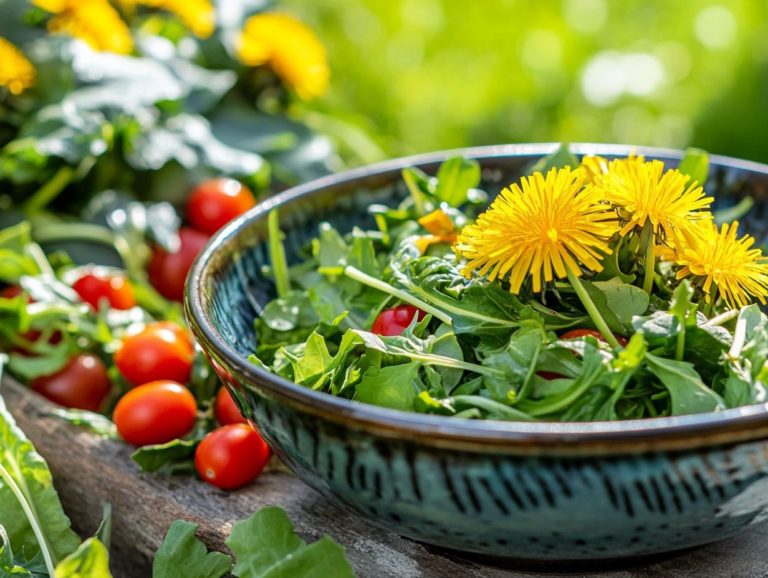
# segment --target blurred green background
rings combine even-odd
[[[388,156],[470,145],[512,142],[555,141],[617,142],[675,147],[698,146],[713,152],[768,162],[768,3],[764,0],[699,1],[695,0],[480,0],[470,1],[448,0],[283,0],[280,4],[313,26],[327,47],[333,72],[331,92],[316,106],[318,125],[332,123],[333,115],[347,117],[370,133],[380,150],[350,132],[345,140],[362,161]]]

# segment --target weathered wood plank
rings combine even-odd
[[[755,577],[768,576],[768,557],[765,553],[768,528],[764,525],[733,539],[683,554],[654,559],[610,571],[611,565],[589,568],[532,567],[508,562],[498,565],[488,565],[459,554],[444,552],[383,531],[337,509],[289,473],[277,469],[265,472],[253,486],[237,492],[226,493],[193,479],[140,474],[129,458],[130,449],[122,444],[102,439],[47,415],[50,407],[41,397],[6,379],[2,391],[19,424],[49,463],[64,505],[77,531],[84,535],[92,533],[99,523],[103,501],[112,502],[114,525],[112,551],[113,567],[116,578],[145,578],[151,575],[151,560],[170,524],[179,517],[200,524],[199,536],[211,549],[222,549],[234,521],[244,518],[265,505],[276,505],[285,509],[301,535],[308,540],[314,540],[327,532],[343,545],[359,576],[375,578],[398,577],[439,577],[498,578],[528,575],[531,570],[550,572],[601,570],[590,575],[607,578],[637,578],[693,575]]]

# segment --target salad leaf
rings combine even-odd
[[[198,526],[189,522],[177,520],[170,527],[164,541],[156,555],[153,564],[153,578],[220,578],[230,572],[232,565],[231,557],[219,552],[208,552],[204,544],[195,537],[195,532]]]
[[[669,391],[672,403],[672,415],[682,415],[721,410],[725,408],[725,403],[719,395],[703,383],[700,376],[690,363],[660,357],[647,353],[646,360],[649,371],[654,374]]]
[[[405,364],[389,366],[381,368],[371,367],[364,374],[361,381],[357,384],[355,400],[393,409],[412,411],[415,399],[422,388],[418,385],[419,381],[419,371],[421,366],[419,362],[413,361]]]
[[[183,470],[183,462],[193,459],[195,449],[201,439],[196,438],[194,439],[176,439],[164,444],[149,445],[138,448],[135,452],[131,454],[131,459],[138,464],[142,472],[151,472],[164,471],[168,473],[174,473],[180,466]]]
[[[55,578],[112,578],[109,568],[109,554],[107,549],[98,538],[92,537],[81,544],[78,549],[58,564],[55,570]]]
[[[459,156],[449,158],[440,165],[437,175],[437,186],[434,193],[438,201],[446,203],[451,206],[458,207],[466,203],[468,199],[468,191],[478,186],[480,182],[480,164],[475,160]]]
[[[265,507],[246,520],[235,523],[231,534],[226,542],[236,556],[237,561],[232,571],[232,575],[242,578],[324,578],[331,576],[338,578],[354,578],[354,573],[344,554],[344,549],[328,536],[324,536],[316,542],[308,545],[295,533],[289,519],[281,509],[274,507]]]
[[[709,156],[707,152],[703,150],[695,148],[687,148],[685,153],[678,166],[679,171],[689,176],[691,180],[696,182],[703,187],[706,183],[709,169]]]
[[[0,395],[0,518],[5,526],[9,541],[17,550],[23,550],[26,556],[34,556],[41,552],[50,569],[60,560],[74,551],[80,544],[80,539],[71,529],[69,520],[64,512],[52,482],[51,474],[45,462],[18,427]],[[0,371],[2,362],[0,358]]]
[[[532,166],[528,173],[531,174],[537,171],[546,174],[551,168],[562,168],[568,166],[572,168],[578,167],[580,163],[578,159],[570,150],[568,144],[563,143],[553,152],[543,157]]]
[[[97,413],[85,410],[62,408],[51,409],[51,414],[76,426],[84,427],[103,438],[116,440],[120,439],[117,429],[113,421],[104,415]]]

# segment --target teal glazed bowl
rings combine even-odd
[[[402,167],[417,166],[433,175],[442,160],[458,153],[480,161],[484,188],[494,195],[558,145],[544,144],[476,148],[406,158],[327,177],[287,190],[234,221],[214,237],[198,259],[187,282],[186,313],[197,339],[246,416],[257,426],[281,460],[300,478],[340,507],[398,534],[433,545],[475,553],[535,560],[591,560],[645,555],[687,548],[726,538],[768,517],[768,403],[708,414],[618,422],[582,423],[531,423],[466,420],[388,410],[315,392],[265,372],[246,361],[255,346],[253,320],[273,294],[273,283],[262,275],[262,266],[270,262],[266,245],[268,211],[278,206],[289,258],[295,257],[324,219],[345,232],[360,224],[373,225],[365,211],[371,203],[395,203],[407,194],[399,176]],[[768,166],[722,157],[712,157],[708,189],[724,207],[751,194],[756,204],[742,223],[759,239],[768,238]],[[635,152],[676,165],[682,154],[676,151],[605,145],[575,145],[573,151],[613,157]]]

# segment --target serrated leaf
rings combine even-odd
[[[156,555],[153,564],[153,578],[220,578],[230,572],[232,561],[228,555],[218,552],[208,552],[206,546],[194,536],[198,525],[177,519],[170,527],[164,541]]]

